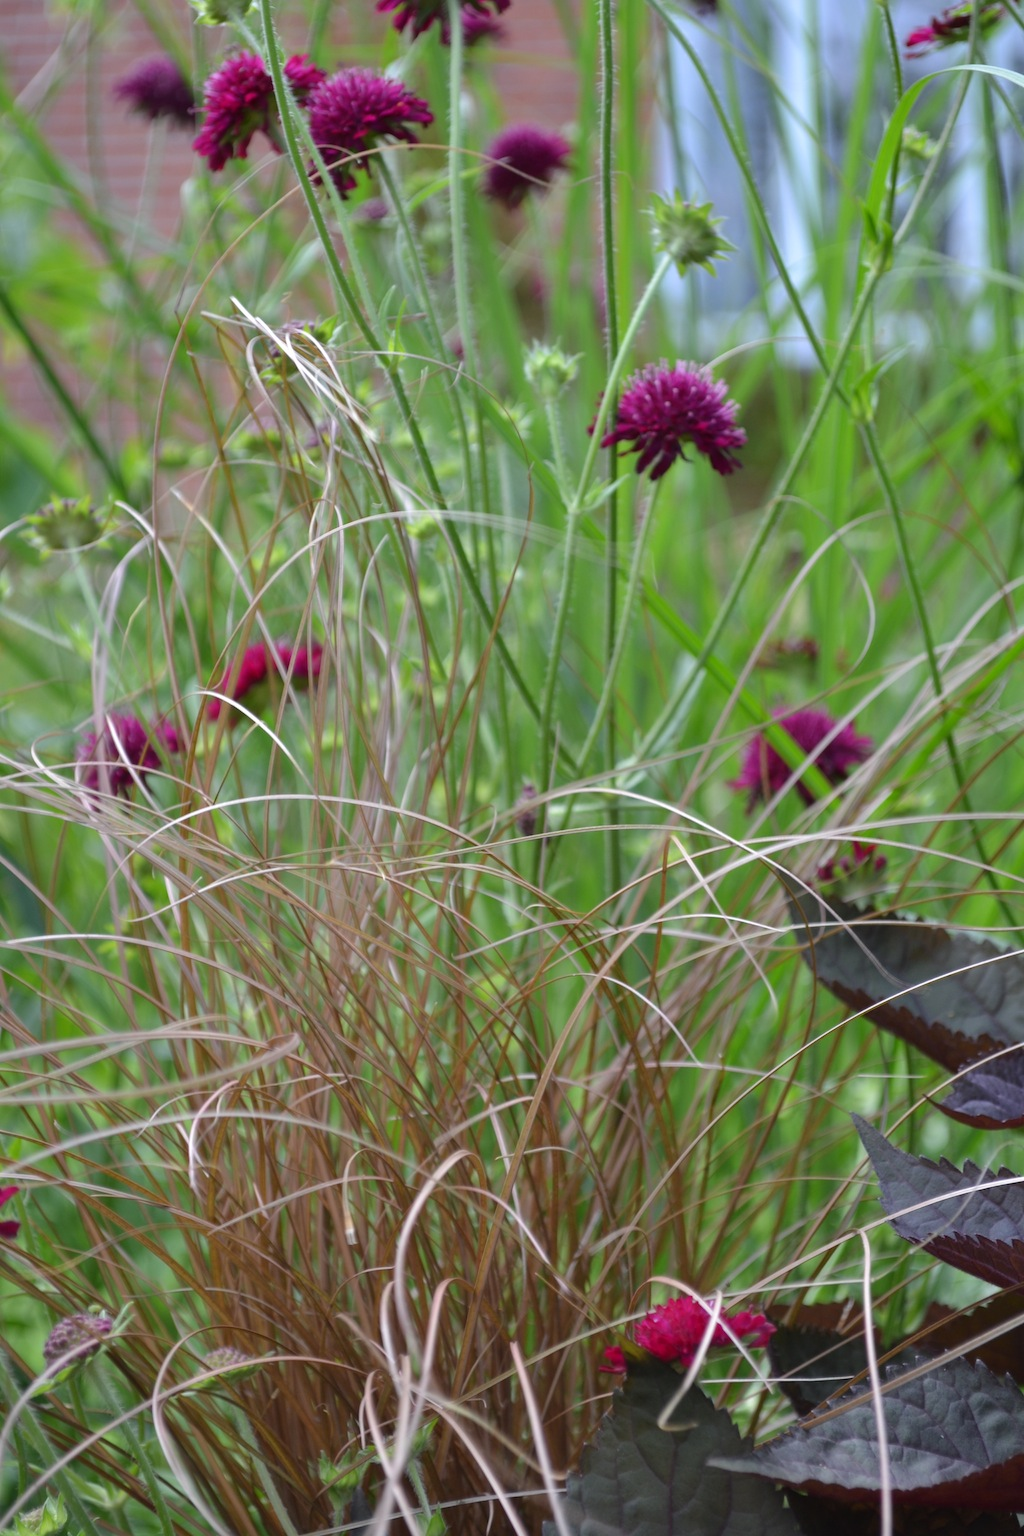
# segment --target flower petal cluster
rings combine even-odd
[[[114,85],[114,96],[128,105],[130,109],[154,121],[165,119],[178,126],[191,127],[195,112],[195,100],[191,87],[175,60],[166,55],[159,55],[140,61]]]
[[[490,162],[484,177],[484,191],[487,196],[511,209],[520,205],[531,192],[544,189],[558,172],[567,171],[571,147],[562,136],[533,125],[522,124],[508,126],[496,136],[486,152]]]
[[[246,649],[236,667],[229,667],[215,685],[217,691],[238,702],[267,681],[272,667],[290,674],[293,685],[300,688],[319,677],[322,668],[323,646],[317,642],[310,646],[293,647],[285,642],[278,642],[272,647],[259,643]],[[223,704],[220,698],[212,698],[207,702],[206,712],[209,719],[216,720],[222,712]]]
[[[335,185],[342,197],[356,185],[354,170],[366,167],[368,153],[380,139],[396,139],[411,143],[417,142],[411,125],[429,125],[434,117],[425,101],[413,94],[401,80],[361,68],[348,68],[340,71],[324,80],[310,96],[308,104],[311,135],[330,171]],[[320,179],[315,167],[310,169],[315,181]]]
[[[105,1314],[77,1313],[60,1320],[51,1331],[43,1346],[43,1356],[48,1366],[54,1365],[70,1356],[69,1362],[83,1360],[97,1353],[105,1339],[110,1335],[113,1325],[112,1319]]]
[[[449,0],[377,0],[377,11],[384,14],[392,13],[395,30],[402,31],[410,27],[412,36],[416,37],[435,24],[440,24],[443,42],[450,43]],[[467,42],[477,40],[470,37],[470,22],[473,17],[486,17],[490,6],[498,14],[506,12],[512,0],[456,0],[462,11],[464,34]]]
[[[207,80],[204,93],[204,125],[193,143],[193,149],[207,160],[211,171],[220,171],[231,158],[246,159],[251,141],[257,132],[264,132],[277,152],[282,152],[278,137],[279,117],[271,77],[262,59],[256,55],[243,53],[230,58]],[[283,70],[300,106],[307,102],[311,93],[326,77],[324,72],[309,62],[307,54],[289,57]]]
[[[832,785],[843,782],[852,768],[865,761],[873,751],[874,743],[870,737],[857,733],[850,721],[841,725],[827,712],[815,709],[805,709],[786,714],[775,710],[775,718],[806,756],[813,756],[816,766]],[[762,733],[758,733],[745,749],[739,778],[730,782],[730,787],[748,792],[748,810],[752,810],[759,801],[773,798],[791,778],[792,771]],[[805,804],[812,804],[815,796],[802,780],[794,786]]]
[[[904,41],[908,57],[919,57],[937,48],[949,46],[966,39],[969,34],[972,14],[975,9],[974,0],[949,6],[937,17],[933,17],[931,22],[913,29]],[[983,36],[994,28],[1006,16],[1003,5],[983,0],[978,6],[977,25],[979,33]]]
[[[161,724],[152,729],[136,716],[109,711],[105,717],[105,727],[101,733],[90,732],[83,738],[78,750],[79,781],[85,789],[93,793],[104,791],[127,798],[133,785],[163,766],[156,744],[160,742],[169,753],[181,751],[181,741],[173,725]]]
[[[690,444],[707,457],[718,474],[727,475],[741,467],[734,451],[746,444],[746,432],[735,425],[738,405],[727,397],[727,385],[714,380],[709,368],[679,361],[673,368],[664,361],[646,366],[629,379],[620,399],[617,420],[602,440],[602,448],[617,443],[628,443],[627,452],[638,452],[637,473],[649,470],[652,481],[664,475],[677,458],[686,458],[685,447]]]
[[[874,843],[865,843],[854,840],[851,844],[851,854],[829,859],[818,868],[816,874],[818,881],[824,884],[842,882],[852,876],[864,874],[881,874],[887,868],[887,857],[877,853],[878,844]]]
[[[634,1326],[634,1343],[661,1361],[688,1367],[696,1357],[708,1328],[710,1308],[687,1295],[681,1295],[657,1307]],[[736,1339],[743,1340],[752,1348],[765,1347],[776,1328],[763,1314],[745,1311],[732,1314],[722,1313],[714,1326],[708,1347],[735,1346]],[[605,1350],[602,1371],[617,1374],[627,1370],[626,1354],[618,1345]]]
[[[16,1219],[2,1219],[0,1223],[0,1240],[9,1241],[14,1239],[20,1230],[21,1222]],[[0,1209],[19,1193],[18,1186],[7,1186],[0,1189]]]

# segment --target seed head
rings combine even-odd
[[[699,205],[685,202],[677,190],[669,200],[654,196],[652,208],[656,248],[670,254],[682,274],[689,266],[698,265],[713,275],[715,262],[737,248],[721,237],[717,228],[723,221],[712,217],[712,204]]]
[[[43,1356],[47,1365],[51,1366],[68,1357],[67,1363],[88,1358],[96,1354],[113,1329],[113,1320],[105,1314],[75,1313],[61,1320],[54,1326],[43,1346]]]

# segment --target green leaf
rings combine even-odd
[[[989,1371],[983,1364],[959,1359],[934,1367],[923,1356],[924,1373],[908,1380],[904,1363],[888,1367],[882,1397],[893,1502],[898,1505],[1024,1511],[1024,1401],[1016,1384]],[[851,1502],[869,1501],[880,1492],[880,1456],[875,1401],[870,1390],[862,1390],[847,1400],[840,1399],[827,1414],[778,1436],[747,1457],[716,1458],[715,1465],[736,1474],[744,1471],[815,1495]]]
[[[716,1410],[696,1387],[673,1407],[667,1428],[660,1428],[657,1420],[679,1391],[683,1379],[671,1368],[659,1362],[631,1363],[625,1387],[615,1395],[612,1409],[599,1426],[594,1442],[584,1449],[579,1472],[569,1476],[562,1510],[568,1530],[576,1536],[796,1536],[798,1529],[780,1496],[765,1484],[709,1466],[709,1457],[735,1454],[744,1443],[725,1411]],[[555,1522],[545,1522],[543,1536],[559,1536]]]

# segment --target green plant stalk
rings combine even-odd
[[[94,433],[89,422],[70,395],[49,360],[44,350],[31,333],[13,304],[4,285],[0,282],[0,309],[11,327],[19,336],[45,380],[50,390],[84,444],[100,466],[120,498],[128,501],[129,491],[120,471]]]
[[[634,547],[616,640],[612,655],[607,667],[603,689],[587,737],[579,754],[580,767],[585,771],[587,761],[600,731],[606,714],[612,707],[617,677],[627,643],[638,591],[643,562],[663,480],[654,483],[654,490],[640,529],[634,541]]]
[[[274,28],[271,0],[259,0],[263,43],[277,99],[287,106],[281,117],[288,152],[322,248],[337,292],[353,317],[369,348],[380,358],[384,355],[379,342],[357,302],[333,244],[320,206],[300,152],[293,119],[294,105],[283,72],[280,45]],[[458,529],[445,518],[457,562],[476,606],[493,639],[495,649],[522,701],[535,721],[540,722],[540,709],[500,633],[467,554]],[[410,434],[416,456],[439,511],[446,515],[447,505],[400,376],[394,368],[387,368],[387,374],[405,425]],[[562,754],[571,771],[575,766],[570,754],[562,748]],[[323,174],[327,174],[318,155]]]
[[[606,362],[609,372],[602,404],[606,410],[616,407],[617,381],[614,367],[619,353],[615,234],[614,159],[615,93],[614,22],[612,0],[598,0],[600,75],[599,121],[602,252],[606,315]],[[612,488],[608,501],[603,650],[606,663],[610,663],[615,644],[618,571],[619,513],[617,444],[608,449],[608,478]],[[621,861],[616,808],[608,804],[609,832],[606,842],[606,878],[611,891],[621,888]],[[603,764],[608,772],[613,768],[616,754],[616,721],[613,701],[608,713]],[[592,450],[603,435],[596,422],[590,444]],[[571,512],[567,540],[572,536],[573,517]],[[551,658],[557,668],[557,650]],[[545,756],[549,754],[544,730]],[[594,462],[588,451],[587,464]],[[588,473],[585,465],[583,485]]]
[[[769,503],[714,622],[698,654],[695,672],[670,697],[639,750],[640,758],[648,757],[655,749],[659,738],[677,712],[689,704],[705,673],[707,661],[726,628],[749,578],[761,557],[837,389],[841,374],[885,268],[885,261],[876,255],[865,280],[827,378],[800,440]]]
[[[40,1459],[40,1472],[44,1471],[54,1460],[53,1450],[45,1434],[39,1425],[31,1404],[25,1404],[21,1410],[19,1435],[27,1439]],[[95,1523],[81,1500],[67,1471],[53,1472],[51,1479],[65,1499],[69,1511],[78,1523],[83,1536],[95,1530]],[[21,1395],[10,1370],[5,1352],[0,1348],[0,1392],[10,1412]]]
[[[572,592],[580,515],[616,390],[637,333],[663,279],[672,264],[672,257],[665,252],[638,304],[610,369],[606,387],[593,427],[583,468],[567,513],[567,520],[560,587],[556,605],[552,642],[548,657],[542,694],[540,720],[541,766],[540,783],[542,790],[548,789],[553,755],[552,726],[561,656]],[[617,559],[612,559],[612,530],[609,526],[606,551],[606,571],[613,571],[617,583],[619,577]],[[539,852],[544,840],[539,838],[536,845]],[[614,654],[614,633],[611,647]]]
[[[162,1536],[176,1536],[172,1516],[161,1488],[159,1478],[142,1440],[131,1419],[124,1417],[124,1411],[108,1373],[106,1363],[101,1359],[94,1363],[93,1374],[105,1402],[116,1419],[122,1419],[121,1428],[132,1454],[136,1461],[153,1503],[159,1522]]]
[[[92,235],[122,282],[131,294],[135,313],[144,317],[154,330],[173,337],[175,330],[164,318],[148,290],[143,286],[111,233],[109,226],[96,211],[53,152],[31,117],[22,110],[0,78],[0,111],[11,119],[23,141],[39,165],[48,183],[60,189],[67,197],[74,211]]]
[[[862,436],[880,482],[891,516],[905,576],[909,585],[916,618],[925,648],[929,671],[936,700],[943,714],[948,708],[929,615],[909,544],[904,515],[899,496],[883,456],[873,421],[867,420],[861,426]],[[998,883],[987,859],[978,825],[974,820],[963,767],[952,726],[946,738],[947,752],[963,806],[970,820],[971,836],[988,884],[996,894],[999,906],[1012,928],[1016,921],[998,892]]]

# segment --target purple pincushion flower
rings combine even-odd
[[[508,126],[498,134],[486,152],[491,162],[484,176],[484,190],[487,196],[511,209],[520,205],[531,192],[547,187],[556,173],[567,170],[571,146],[559,135],[533,125],[523,124]]]
[[[105,715],[105,729],[100,733],[90,732],[84,737],[78,750],[79,780],[84,788],[93,793],[104,791],[127,798],[133,785],[144,780],[147,774],[161,770],[162,762],[154,743],[159,739],[169,751],[179,750],[180,741],[173,727],[161,726],[152,732],[137,716],[110,712]]]
[[[194,150],[208,160],[210,171],[218,172],[231,158],[246,159],[252,138],[260,131],[266,134],[276,152],[282,152],[278,137],[279,120],[271,77],[263,61],[255,54],[240,54],[228,60],[207,80],[204,95],[204,125],[193,143]],[[324,72],[309,62],[307,54],[291,56],[285,64],[284,72],[300,106],[305,104],[314,90],[326,77]]]
[[[726,384],[714,381],[710,369],[681,361],[672,368],[664,361],[646,366],[630,378],[620,398],[617,419],[602,440],[602,448],[615,443],[628,443],[627,452],[638,452],[637,473],[650,469],[652,481],[664,475],[677,458],[686,458],[685,447],[689,442],[707,458],[718,473],[726,476],[740,467],[735,451],[746,443],[746,433],[734,424],[738,408],[735,402],[726,398]]]
[[[176,62],[168,56],[162,55],[140,61],[114,85],[114,96],[127,103],[130,109],[154,121],[164,118],[181,127],[191,127],[195,112],[195,100],[191,87]]]
[[[43,1357],[49,1367],[61,1363],[80,1363],[92,1355],[96,1354],[113,1330],[113,1320],[105,1314],[76,1313],[62,1319],[55,1324],[43,1345]]]
[[[401,80],[361,68],[348,68],[340,71],[324,80],[311,94],[308,105],[311,136],[330,170],[335,185],[342,197],[356,185],[354,169],[367,167],[367,154],[381,138],[396,139],[411,143],[417,142],[410,125],[429,125],[434,117],[425,101],[413,94]],[[314,168],[311,173],[316,181],[320,177]]]
[[[381,13],[393,13],[393,26],[400,32],[410,27],[414,38],[438,22],[441,26],[442,40],[446,43],[450,41],[449,0],[377,0],[377,10]],[[466,33],[466,41],[470,41],[468,23],[471,17],[486,15],[490,6],[499,14],[507,10],[512,0],[458,0]]]
[[[972,0],[948,7],[938,16],[932,18],[931,22],[917,27],[905,39],[905,47],[909,58],[918,57],[936,48],[948,46],[968,37],[975,5]],[[979,35],[984,36],[1005,17],[1005,8],[991,0],[981,0],[977,7],[977,24]]]
[[[852,768],[866,760],[873,750],[874,743],[870,737],[857,733],[851,723],[840,724],[824,710],[805,709],[786,714],[775,711],[777,721],[807,757],[813,756],[815,765],[833,786],[844,781]],[[730,782],[730,788],[748,791],[748,812],[761,800],[771,799],[789,782],[793,772],[776,750],[769,744],[762,733],[758,733],[745,749],[739,778]],[[816,796],[801,779],[794,785],[805,804],[812,804]]]
[[[505,28],[496,16],[469,9],[464,9],[462,15],[463,40],[467,47],[472,47],[481,42],[490,39],[496,42],[502,42],[506,36]],[[450,46],[451,38],[450,20],[446,17],[442,20],[441,39],[444,46]]]

